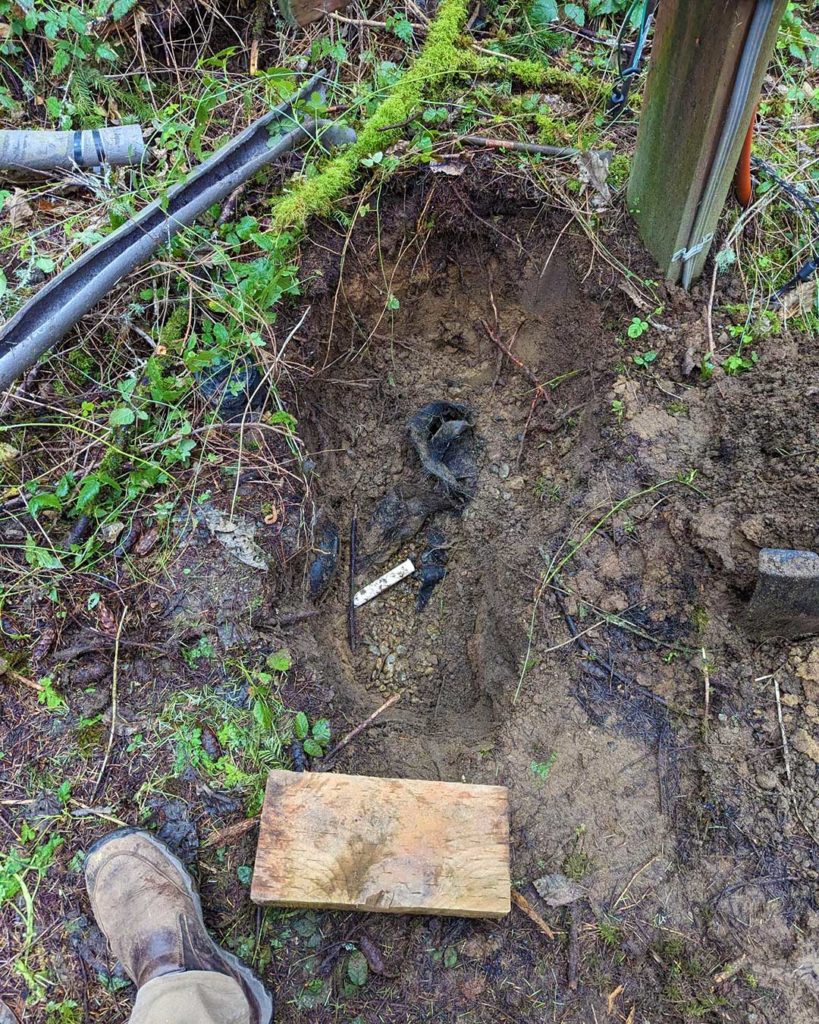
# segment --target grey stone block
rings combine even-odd
[[[761,549],[759,557],[759,576],[756,588],[748,609],[748,626],[763,636],[775,636],[790,637],[800,635],[819,633],[819,553],[784,549]]]

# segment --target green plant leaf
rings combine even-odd
[[[331,729],[329,720],[325,719],[319,719],[313,724],[312,731],[312,736],[315,741],[324,747],[329,743],[331,735]]]
[[[284,648],[270,654],[266,657],[266,665],[271,671],[280,672],[285,672],[289,670],[292,664],[288,649]]]
[[[533,0],[528,9],[529,17],[534,27],[545,27],[558,19],[558,7],[557,0]]]
[[[298,712],[294,719],[293,728],[295,737],[299,740],[305,740],[309,733],[309,722],[307,716],[304,712]]]
[[[43,509],[55,509],[59,511],[62,506],[59,498],[53,493],[47,492],[36,495],[29,499],[28,504],[28,509],[30,514],[35,516]]]
[[[303,744],[304,752],[311,757],[321,757],[324,752],[323,746],[313,739],[309,738],[304,740]]]
[[[361,987],[365,985],[368,979],[369,970],[366,958],[361,951],[356,950],[349,957],[347,963],[347,977],[352,984],[357,987]]]
[[[585,11],[580,5],[573,3],[566,3],[563,9],[564,16],[576,24],[581,27],[585,24]]]
[[[133,409],[127,406],[121,406],[112,410],[109,416],[109,424],[114,427],[132,425],[135,421],[136,415]]]

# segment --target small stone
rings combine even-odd
[[[499,466],[498,471],[498,475],[500,479],[504,480],[508,478],[510,474],[510,466],[506,463],[504,463]]]
[[[510,490],[515,492],[523,490],[525,486],[525,479],[521,476],[516,476],[510,479],[509,478],[507,485]]]
[[[778,785],[778,779],[775,773],[770,771],[759,771],[756,776],[756,782],[759,787],[760,788],[766,791],[772,791],[776,789]]]
[[[501,495],[504,501],[509,501],[512,497],[512,493],[508,491],[503,491]]]
[[[819,744],[805,728],[798,728],[794,734],[792,742],[795,749],[819,765]]]

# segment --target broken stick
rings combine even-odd
[[[331,759],[336,755],[363,731],[367,728],[384,712],[394,705],[401,699],[402,692],[394,694],[365,720],[345,735],[322,759],[322,765],[329,765]]]

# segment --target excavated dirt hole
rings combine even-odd
[[[441,221],[425,237],[385,221],[380,235],[353,237],[340,276],[315,303],[308,331],[316,346],[310,357],[325,369],[301,397],[300,421],[315,451],[318,518],[333,520],[346,541],[355,507],[365,548],[368,520],[388,492],[429,493],[433,487],[408,439],[407,422],[419,407],[436,399],[466,403],[476,415],[478,490],[461,515],[441,511],[430,521],[446,540],[449,572],[421,613],[415,607],[419,584],[411,579],[359,612],[359,647],[353,654],[347,644],[347,594],[340,579],[313,628],[315,646],[303,655],[355,722],[397,690],[406,691],[399,706],[357,744],[350,770],[377,774],[506,783],[512,788],[516,871],[538,870],[545,854],[555,870],[573,852],[578,828],[589,832],[585,847],[600,876],[601,891],[661,847],[666,827],[659,812],[663,794],[652,767],[658,734],[666,725],[651,718],[654,708],[616,710],[605,685],[602,714],[596,715],[565,659],[544,661],[541,649],[566,641],[566,627],[552,602],[537,612],[533,647],[517,700],[539,575],[587,499],[586,477],[601,443],[601,411],[621,352],[614,339],[626,306],[618,293],[583,280],[592,254],[580,237],[559,233],[565,222],[530,216],[519,208],[513,217]],[[428,523],[414,538],[392,547],[379,565],[361,572],[359,587],[385,568],[423,551]],[[558,384],[532,411],[533,385],[491,340],[484,323],[539,380]],[[543,781],[533,769],[555,756],[549,809],[543,809]],[[636,729],[619,729],[630,716],[640,720]]]
[[[407,423],[418,408],[436,399],[468,404],[474,413],[478,472],[477,493],[462,511],[437,511],[412,539],[379,548],[379,564],[363,570],[359,585],[406,557],[421,554],[430,524],[443,535],[449,558],[447,575],[423,612],[415,611],[419,582],[403,583],[359,612],[359,648],[354,656],[347,647],[343,587],[330,598],[334,614],[323,616],[318,636],[322,649],[335,660],[341,681],[360,697],[363,691],[383,697],[403,688],[404,733],[416,734],[394,769],[424,777],[457,777],[469,761],[491,749],[522,668],[526,628],[520,614],[532,592],[531,574],[537,572],[536,536],[546,537],[549,501],[565,476],[562,459],[583,432],[583,419],[594,407],[595,364],[606,347],[601,311],[584,296],[576,273],[563,252],[546,259],[554,240],[542,227],[527,225],[531,235],[522,258],[515,242],[502,237],[515,227],[505,222],[502,230],[470,238],[453,250],[439,234],[424,245],[402,246],[398,260],[384,249],[349,260],[333,301],[331,364],[312,391],[308,407],[316,439],[319,504],[347,536],[353,507],[357,507],[363,557],[376,532],[367,525],[383,496],[395,491],[411,496],[442,492],[423,470],[408,437]],[[484,322],[542,382],[569,377],[531,412],[534,387],[489,338]],[[520,576],[522,558],[531,579]],[[560,414],[576,409],[565,422]]]

